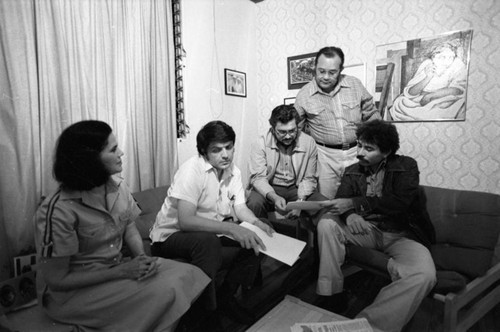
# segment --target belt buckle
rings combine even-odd
[[[344,142],[342,144],[342,150],[347,150],[351,147],[349,145],[351,144]]]

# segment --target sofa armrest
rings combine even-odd
[[[500,302],[500,263],[489,269],[484,276],[476,278],[467,285],[464,290],[458,293],[449,293],[445,295],[439,294],[434,294],[434,298],[440,301],[444,302],[444,332],[465,332],[478,321],[487,313]]]

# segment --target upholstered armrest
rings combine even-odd
[[[476,278],[466,285],[464,289],[460,292],[456,293],[449,293],[445,295],[436,293],[433,297],[443,302],[448,301],[454,302],[456,306],[460,307],[468,303],[473,299],[481,294],[496,282],[500,281],[500,262],[487,271],[485,275],[480,277]],[[495,297],[500,297],[500,294],[495,294]],[[492,295],[493,291],[487,295],[489,296]],[[497,290],[500,292],[500,289]]]
[[[162,205],[167,195],[168,190],[169,186],[163,186],[138,192],[132,194],[142,211],[140,216],[136,221],[136,225],[143,239],[149,239],[149,231],[152,226],[155,222],[156,216]]]

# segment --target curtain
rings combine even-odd
[[[80,0],[76,1],[58,0],[23,0],[19,1],[1,1],[2,25],[1,39],[2,55],[0,66],[9,73],[0,77],[1,95],[22,96],[16,105],[15,98],[1,101],[1,124],[10,130],[6,141],[2,140],[0,214],[0,231],[6,240],[10,257],[33,245],[31,219],[41,196],[47,195],[58,186],[52,178],[52,157],[57,138],[64,128],[73,123],[85,119],[99,119],[110,124],[125,155],[123,176],[134,192],[170,183],[177,166],[175,107],[174,62],[171,4],[170,0]],[[18,188],[15,195],[3,195],[9,188]],[[12,155],[4,159],[4,149]],[[21,53],[26,61],[21,61],[17,53]],[[18,211],[23,211],[22,223]],[[15,84],[17,80],[22,80],[22,84]],[[5,42],[11,39],[17,42]]]

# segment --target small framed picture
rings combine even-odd
[[[288,98],[284,98],[284,105],[293,105],[295,102],[296,97],[286,97]]]
[[[310,53],[289,57],[287,58],[288,80],[288,89],[299,89],[313,79],[314,75],[315,59],[317,53]]]
[[[243,97],[247,97],[246,79],[246,75],[245,73],[229,69],[224,69],[225,85],[225,94],[234,96]]]

